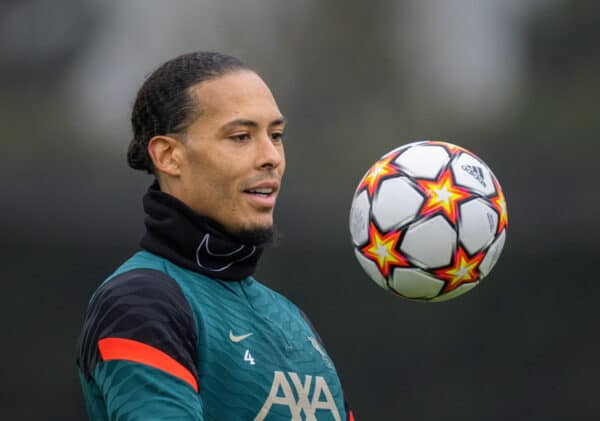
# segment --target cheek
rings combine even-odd
[[[187,173],[186,182],[188,189],[194,192],[195,200],[200,201],[199,205],[203,207],[209,207],[214,208],[219,201],[222,201],[226,186],[222,174],[214,165],[214,163],[208,160],[198,160],[190,162]]]
[[[278,168],[279,173],[282,177],[285,171],[286,165],[285,153],[282,145],[281,154],[281,162]]]
[[[236,204],[240,197],[238,193],[238,177],[232,168],[228,166],[216,165],[210,165],[202,171],[204,177],[196,180],[206,192],[206,198],[210,201],[212,206],[217,208],[217,211],[225,211],[230,212],[235,211]]]

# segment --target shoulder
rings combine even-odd
[[[143,301],[152,307],[173,304],[184,304],[186,300],[181,289],[175,279],[160,270],[145,268],[138,268],[119,273],[105,281],[95,292],[90,303],[90,308],[109,305],[115,303],[124,298],[128,299],[127,304],[140,308],[138,299]]]
[[[107,282],[116,277],[127,272],[139,269],[152,269],[156,271],[166,273],[168,272],[166,259],[162,257],[146,251],[138,251],[121,265],[115,271],[111,276],[109,276],[105,282]]]
[[[186,366],[192,365],[191,358],[195,352],[196,330],[192,311],[181,289],[175,280],[166,274],[158,270],[142,268],[123,272],[107,280],[98,288],[89,304],[78,343],[77,356],[77,364],[88,378],[100,359],[98,344],[105,338],[117,338],[131,340],[160,350]]]

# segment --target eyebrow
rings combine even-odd
[[[255,121],[247,119],[236,119],[224,124],[220,129],[225,130],[239,126],[244,126],[256,128],[260,125]],[[271,127],[286,124],[287,120],[284,116],[276,119],[269,123],[268,127]]]

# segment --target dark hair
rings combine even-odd
[[[133,136],[127,152],[127,160],[130,167],[134,169],[145,170],[150,173],[154,173],[154,167],[148,152],[148,143],[151,138],[158,135],[183,133],[200,112],[188,89],[201,82],[219,77],[227,73],[238,70],[252,70],[240,60],[234,57],[215,52],[193,52],[176,57],[164,63],[148,76],[139,90],[132,110],[131,121],[133,132]]]

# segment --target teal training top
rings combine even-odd
[[[343,392],[334,366],[318,336],[303,313],[287,299],[250,277],[237,281],[221,281],[181,267],[164,258],[142,250],[130,258],[98,288],[90,303],[79,342],[77,361],[87,409],[91,419],[128,421],[137,420],[275,421],[326,420],[344,421],[352,418],[345,408]]]

